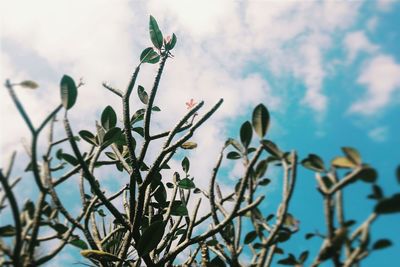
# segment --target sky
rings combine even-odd
[[[94,129],[94,123],[106,105],[112,105],[116,110],[120,109],[120,101],[100,86],[104,81],[118,88],[124,89],[143,49],[151,45],[148,34],[148,18],[150,14],[155,17],[165,35],[175,33],[178,38],[173,59],[167,62],[156,103],[162,110],[155,118],[155,129],[168,129],[185,113],[187,100],[205,101],[205,110],[224,97],[224,103],[220,109],[193,137],[199,146],[190,154],[193,164],[192,171],[197,183],[205,188],[219,150],[227,137],[238,137],[238,131],[242,122],[250,119],[253,107],[263,102],[271,112],[272,120],[268,137],[285,150],[297,149],[300,159],[311,153],[319,154],[326,162],[341,154],[340,146],[352,146],[359,150],[365,162],[371,163],[379,171],[379,182],[388,196],[400,189],[394,177],[394,170],[400,163],[400,122],[400,29],[400,1],[120,1],[92,0],[1,1],[1,27],[0,78],[3,82],[8,78],[15,82],[28,79],[36,81],[41,86],[36,90],[21,89],[17,92],[36,125],[60,103],[58,82],[64,73],[78,80],[82,77],[86,85],[79,90],[78,102],[69,115],[75,129]],[[291,209],[301,222],[301,230],[289,248],[297,255],[308,247],[317,249],[318,241],[304,241],[304,233],[324,228],[314,212],[323,213],[312,172],[301,169]],[[0,165],[4,166],[10,153],[16,149],[19,159],[17,168],[23,169],[26,156],[21,143],[29,139],[28,129],[16,111],[4,87],[0,92]],[[394,247],[371,254],[364,266],[391,266],[400,247],[399,215],[381,217],[373,227],[373,237],[392,237]],[[345,192],[346,210],[361,222],[373,208],[373,202],[364,198],[372,191],[369,185],[356,183],[353,191]],[[144,65],[138,83],[150,89],[157,66]],[[228,190],[230,182],[238,176],[240,168],[236,166],[221,179]],[[278,193],[279,182],[276,181],[270,193]],[[31,190],[19,188],[24,196],[29,196]],[[67,253],[61,259],[74,260]],[[140,106],[139,101],[133,99],[133,106]],[[272,204],[267,204],[265,208],[272,212]],[[62,134],[61,127],[55,133]],[[278,199],[272,197],[271,203]]]

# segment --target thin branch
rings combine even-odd
[[[22,244],[21,235],[22,231],[18,205],[13,192],[12,191],[5,176],[4,177],[1,168],[0,171],[0,181],[4,190],[5,193],[9,201],[14,221],[15,229],[16,233],[15,234],[15,244],[12,257],[14,265],[16,266],[20,266],[20,256]]]

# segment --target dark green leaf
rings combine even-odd
[[[251,124],[249,121],[247,121],[241,126],[240,133],[240,138],[243,145],[243,146],[247,148],[249,145],[251,141],[252,137],[252,132],[253,132]]]
[[[160,61],[160,55],[152,48],[154,47],[149,47],[145,49],[141,52],[140,59],[141,63],[145,63],[154,64]]]
[[[65,153],[64,152],[61,156],[63,160],[64,160],[72,165],[74,165],[74,166],[79,164],[77,159],[73,156],[69,154]]]
[[[132,116],[130,121],[132,125],[135,123],[140,121],[143,120],[145,111],[145,109],[140,109],[136,111]]]
[[[325,170],[324,164],[321,158],[317,155],[313,154],[309,154],[307,158],[301,161],[301,163],[303,166],[304,167],[311,170],[319,172],[324,172]]]
[[[371,168],[365,168],[367,169],[362,169],[356,176],[357,178],[355,179],[360,179],[364,181],[365,182],[369,183],[373,183],[376,181],[377,177],[377,173],[375,169]]]
[[[150,15],[149,27],[150,37],[153,44],[156,48],[161,49],[161,48],[163,44],[163,36],[154,17]]]
[[[303,264],[307,259],[309,255],[309,251],[303,251],[299,257],[299,260],[300,264]]]
[[[121,129],[117,127],[116,127],[108,130],[105,134],[103,139],[103,143],[102,146],[105,147],[113,143],[122,138],[123,139],[124,137]]]
[[[268,185],[271,181],[270,179],[266,178],[259,180],[258,184],[262,186],[264,186]]]
[[[343,152],[350,161],[357,165],[360,165],[361,163],[361,158],[359,152],[355,149],[351,147],[342,147],[342,150]]]
[[[76,239],[71,241],[70,240],[69,244],[73,245],[79,248],[84,250],[87,249],[88,249],[88,245],[83,240],[79,239]]]
[[[256,239],[257,235],[257,232],[256,231],[252,231],[248,233],[247,233],[244,239],[244,243],[247,244],[251,243],[252,242]]]
[[[61,96],[62,104],[66,110],[69,110],[75,104],[77,97],[77,88],[74,81],[70,76],[66,75],[64,75],[61,80],[60,85]]]
[[[313,233],[308,233],[305,235],[305,239],[307,240],[310,239],[316,235]]]
[[[101,217],[105,217],[106,215],[102,209],[100,209],[97,211],[98,213]]]
[[[165,43],[165,47],[167,50],[171,50],[175,47],[177,40],[177,38],[175,34],[173,33],[171,38],[168,41],[167,39]]]
[[[81,130],[79,133],[80,137],[84,140],[91,144],[96,146],[97,145],[96,143],[96,139],[94,135],[89,131],[85,130]]]
[[[373,245],[373,250],[377,250],[386,248],[392,246],[392,242],[388,239],[380,239],[376,241]]]
[[[241,157],[241,156],[238,152],[234,151],[232,151],[228,153],[227,156],[228,159],[233,159],[231,160],[240,159]]]
[[[261,142],[263,146],[264,149],[273,156],[279,159],[280,158],[284,155],[283,154],[276,145],[276,144],[269,140],[262,140]]]
[[[293,254],[289,253],[288,257],[280,260],[277,262],[278,264],[292,266],[298,264],[297,260],[296,259]]]
[[[261,160],[257,165],[255,172],[255,178],[257,179],[265,175],[265,174],[267,170],[268,164],[267,160]]]
[[[157,221],[153,223],[144,231],[137,244],[136,248],[139,256],[142,256],[147,254],[157,247],[157,246],[161,240],[164,234],[166,223],[162,221]]]
[[[181,166],[182,164],[182,168],[185,173],[188,173],[190,167],[190,163],[188,158],[186,156],[182,161]]]
[[[101,125],[105,128],[103,129],[108,130],[115,127],[117,122],[117,118],[116,114],[114,110],[111,106],[107,106],[103,111],[101,117]]]
[[[269,113],[267,109],[263,104],[260,104],[254,109],[253,114],[252,121],[253,127],[255,131],[260,138],[264,137],[268,129],[270,121],[270,117]]]
[[[57,233],[61,235],[62,234],[63,234],[69,230],[69,228],[62,224],[58,223],[55,224],[51,226]]]
[[[152,111],[158,112],[162,110],[157,106],[153,106],[152,109]]]
[[[171,215],[176,216],[186,216],[188,215],[188,211],[185,205],[180,201],[174,201],[172,205],[171,211]]]
[[[381,187],[375,184],[372,187],[373,193],[369,195],[368,196],[369,199],[374,199],[379,200],[383,198],[383,193]]]
[[[144,131],[143,127],[135,127],[131,129],[133,130],[132,131],[136,132],[137,133],[141,136],[144,137]]]
[[[218,244],[218,241],[216,239],[212,239],[206,242],[207,246],[214,246]]]
[[[243,153],[244,149],[240,143],[236,140],[232,138],[230,138],[226,141],[225,145],[227,146],[231,145],[241,153]]]
[[[138,87],[137,93],[140,100],[143,104],[147,105],[148,101],[148,95],[144,88],[140,84]]]
[[[35,210],[35,206],[33,202],[29,199],[24,203],[23,211],[27,211],[27,212],[29,216],[29,218],[33,219]]]
[[[182,188],[183,189],[192,189],[196,187],[193,181],[188,178],[185,178],[181,180],[178,183],[178,187]]]
[[[0,227],[0,236],[6,237],[13,236],[17,233],[16,232],[14,226],[10,225],[8,225]]]
[[[386,198],[380,201],[375,207],[375,212],[379,213],[380,214],[388,214],[393,213],[400,212],[400,193],[398,193],[389,198]]]
[[[226,265],[224,261],[217,256],[213,258],[207,265],[207,267],[225,267]]]

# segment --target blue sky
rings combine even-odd
[[[331,1],[139,1],[62,1],[22,1],[2,2],[1,59],[0,79],[10,78],[14,81],[29,79],[36,80],[41,86],[38,90],[18,92],[37,124],[59,102],[58,81],[65,72],[76,78],[83,77],[87,85],[81,90],[76,107],[70,115],[76,128],[86,127],[96,119],[103,108],[110,103],[118,110],[120,103],[99,86],[103,80],[123,89],[141,51],[150,44],[147,29],[149,14],[154,14],[165,34],[175,32],[178,38],[174,59],[168,62],[157,104],[165,111],[157,116],[156,130],[170,127],[185,111],[185,102],[192,98],[206,101],[206,106],[210,106],[222,96],[225,100],[223,108],[194,136],[200,147],[190,155],[197,164],[193,171],[194,177],[203,177],[209,174],[217,156],[217,151],[227,136],[236,136],[241,123],[249,118],[253,107],[261,102],[267,105],[272,115],[270,137],[286,150],[296,149],[302,159],[309,153],[317,153],[327,162],[341,153],[340,146],[353,146],[361,152],[364,160],[376,167],[379,173],[379,182],[388,196],[400,189],[394,178],[394,170],[400,163],[399,117],[400,113],[400,19],[397,15],[400,11],[400,4],[396,1],[335,2]],[[304,233],[323,228],[319,221],[315,221],[315,214],[322,211],[312,172],[303,169],[299,174],[298,185],[292,204],[293,213],[301,220],[301,232],[290,247],[297,255],[308,246],[315,249],[316,241],[304,241]],[[5,90],[0,90],[0,124],[9,126],[0,130],[1,165],[5,164],[7,154],[16,147],[24,157],[20,140],[29,133],[17,114]],[[400,247],[399,215],[391,215],[378,220],[373,227],[373,237],[391,237],[396,245],[391,248],[372,254],[366,261],[365,266],[391,266]],[[369,185],[359,183],[352,192],[345,192],[347,209],[360,221],[373,209],[373,202],[364,198],[371,190]],[[155,71],[154,67],[145,66],[138,82],[149,89]],[[227,176],[236,176],[240,167],[235,167]],[[200,179],[198,184],[206,187],[208,179]],[[229,189],[230,180],[226,177],[225,190]],[[30,191],[21,189],[23,196],[28,196]]]

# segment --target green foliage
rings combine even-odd
[[[115,110],[110,106],[106,106],[96,121],[94,130],[78,130],[79,137],[75,135],[66,112],[63,121],[66,138],[53,142],[56,115],[61,109],[70,110],[77,101],[78,87],[70,76],[64,75],[60,81],[61,104],[45,118],[39,130],[33,127],[23,107],[13,92],[15,86],[34,89],[39,85],[29,80],[14,84],[6,80],[6,85],[19,111],[31,129],[30,157],[26,175],[32,175],[39,193],[38,201],[27,200],[20,209],[14,188],[21,178],[11,179],[12,158],[8,171],[0,169],[1,195],[0,212],[11,211],[13,221],[0,226],[0,253],[11,266],[38,266],[48,263],[68,244],[80,250],[81,256],[95,266],[173,266],[178,262],[177,258],[184,250],[193,252],[182,265],[189,266],[269,266],[275,263],[291,266],[317,266],[331,260],[335,266],[342,261],[345,267],[358,264],[368,255],[393,244],[389,239],[379,239],[370,245],[371,225],[379,216],[400,213],[400,193],[395,193],[387,197],[378,183],[378,172],[370,165],[363,162],[360,152],[351,147],[342,147],[343,156],[334,157],[329,164],[318,155],[311,153],[299,162],[296,151],[287,152],[266,137],[271,119],[268,109],[261,103],[253,109],[251,120],[242,123],[237,137],[227,139],[212,171],[202,170],[201,177],[191,177],[199,163],[189,157],[200,144],[191,140],[196,130],[216,112],[222,103],[222,99],[207,111],[201,110],[203,102],[195,105],[192,98],[188,112],[171,129],[157,133],[151,126],[154,122],[153,113],[162,111],[154,103],[166,61],[174,56],[170,53],[177,43],[176,35],[164,37],[155,18],[150,15],[149,26],[150,40],[153,46],[144,49],[125,92],[108,86],[103,86],[122,100],[122,111]],[[307,249],[297,256],[285,252],[286,245],[300,230],[300,221],[289,211],[293,193],[296,188],[297,169],[302,166],[314,173],[318,190],[325,208],[314,216],[324,216],[326,229],[305,234],[305,239],[319,238],[322,247],[313,256]],[[366,197],[374,202],[374,208],[369,217],[362,222],[346,213],[346,221],[342,220],[346,195],[341,194],[359,180],[371,187],[372,192]],[[80,195],[80,210],[78,215],[69,211],[70,203],[63,203],[64,193],[58,186],[72,180],[73,175],[79,183],[75,189]],[[159,64],[151,91],[147,92],[143,86],[135,84],[143,63]],[[264,199],[277,192],[264,190],[273,180],[278,180],[278,186],[282,186],[280,203],[275,207],[262,205]],[[221,168],[233,168],[239,161],[243,167],[242,174],[223,181],[229,181],[228,186],[220,184]],[[124,186],[114,193],[106,189],[104,175],[111,175],[111,182],[115,181],[113,169]],[[45,126],[51,130],[48,149],[37,148],[41,131]],[[135,87],[142,106],[131,111],[131,93]],[[52,253],[38,253],[41,247],[48,245],[48,241],[58,241]],[[208,189],[200,186],[208,174],[210,178]],[[251,252],[253,260],[250,265],[242,259],[248,257]],[[84,142],[91,144],[87,150],[81,152]],[[400,165],[395,172],[400,183]],[[50,236],[43,236],[44,230],[53,232]],[[318,225],[308,225],[303,228],[313,229]],[[273,261],[275,255],[285,255],[280,258]],[[209,209],[204,211],[205,201]],[[253,139],[253,130],[258,137]],[[176,167],[173,161],[181,163]],[[46,151],[41,156],[38,151]],[[205,157],[215,157],[208,153]]]

